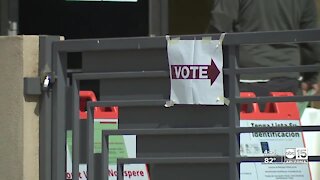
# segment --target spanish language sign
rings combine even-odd
[[[222,47],[219,40],[167,40],[167,47],[170,70],[171,84],[171,91],[170,100],[175,104],[192,104],[215,105],[224,105],[224,99],[223,76],[222,72],[223,64],[223,58]]]
[[[240,168],[240,180],[247,180],[251,179],[260,180],[311,180],[311,175],[309,170],[308,157],[304,142],[302,132],[256,132],[254,133],[242,133],[240,136],[240,155],[250,157],[265,156],[264,162],[250,163],[241,163]],[[240,123],[241,127],[278,127],[299,126],[300,124],[299,120],[267,120],[263,121],[259,120],[241,120]],[[284,159],[277,159],[282,155]]]

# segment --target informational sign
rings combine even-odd
[[[303,136],[301,132],[257,132],[255,133],[242,133],[240,136],[240,155],[251,157],[266,156],[264,162],[254,163],[241,163],[240,168],[240,180],[280,180],[311,180],[311,176],[309,168],[307,150],[304,144]],[[240,123],[241,127],[274,127],[299,126],[299,120],[241,120]],[[277,159],[276,156],[284,156],[284,159]]]
[[[222,47],[219,40],[167,40],[167,48],[170,68],[171,86],[171,91],[170,100],[175,104],[193,104],[216,105],[224,105],[224,99],[223,76],[222,72],[223,64],[223,58]]]
[[[136,158],[136,136],[132,135],[128,136],[109,136],[109,169],[108,173],[110,180],[116,180],[117,174],[117,165],[116,167],[117,158]],[[102,153],[102,143],[101,141],[102,131],[106,129],[118,129],[118,119],[101,119],[95,120],[94,127],[94,153]],[[149,175],[145,164],[136,164],[132,165],[124,165],[124,180],[149,180]],[[72,135],[71,131],[67,133],[67,166],[66,179],[72,179]],[[79,179],[83,180],[87,179],[87,164],[80,164],[79,169]]]

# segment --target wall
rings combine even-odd
[[[34,97],[25,97],[23,94],[23,77],[29,77],[38,76],[39,42],[39,37],[35,36],[22,36],[8,37],[0,36],[0,110],[0,179],[21,180],[35,180],[39,179],[39,123],[37,102],[38,104],[38,98]]]

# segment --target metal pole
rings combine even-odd
[[[50,91],[42,92],[40,99],[39,111],[40,127],[40,135],[39,139],[40,143],[40,173],[39,175],[41,180],[51,180],[51,137],[52,109],[52,91],[48,90]],[[40,47],[39,73],[43,75],[46,71],[50,71],[52,67],[52,42],[59,41],[59,37],[55,36],[40,36],[40,44],[39,49]]]
[[[94,180],[94,107],[89,107],[87,106],[88,117],[87,120],[87,144],[87,166],[87,179],[90,180]]]
[[[72,93],[73,101],[72,99],[73,104],[72,111],[73,112],[72,121],[73,126],[72,129],[72,169],[73,179],[79,179],[79,168],[80,140],[80,127],[79,108],[79,81],[78,81],[74,78],[72,78]]]
[[[109,178],[109,169],[108,171],[109,165],[109,136],[106,137],[102,132],[102,159],[101,157],[102,163],[101,161],[102,168],[101,166],[102,172],[101,170],[102,174],[102,180],[108,180]]]
[[[237,54],[238,50],[238,46],[228,46],[227,49],[227,59],[229,67],[230,72],[229,77],[229,101],[230,99],[229,111],[228,116],[229,114],[229,124],[230,128],[229,137],[229,152],[230,160],[229,164],[230,176],[230,180],[240,180],[237,164],[236,158],[238,153],[239,146],[238,145],[238,138],[236,129],[239,123],[240,123],[239,118],[239,114],[235,100],[237,96],[237,93],[239,93],[238,87],[238,83],[237,78],[235,71],[236,71],[238,55]]]
[[[57,79],[55,84],[53,86],[53,106],[52,139],[52,180],[65,179],[66,169],[66,109],[66,85],[67,81],[66,68],[67,58],[66,53],[59,53],[55,49],[53,46],[53,70],[55,73]]]
[[[149,35],[152,36],[162,36],[168,34],[168,0],[149,0]]]
[[[8,6],[9,1],[7,0],[0,0],[0,35],[7,35],[8,26],[9,16],[8,18],[9,4]]]

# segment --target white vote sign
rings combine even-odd
[[[219,40],[167,40],[167,48],[170,68],[171,86],[171,93],[170,100],[175,104],[192,104],[215,105],[224,105],[223,73],[222,75],[223,62],[222,46]]]

